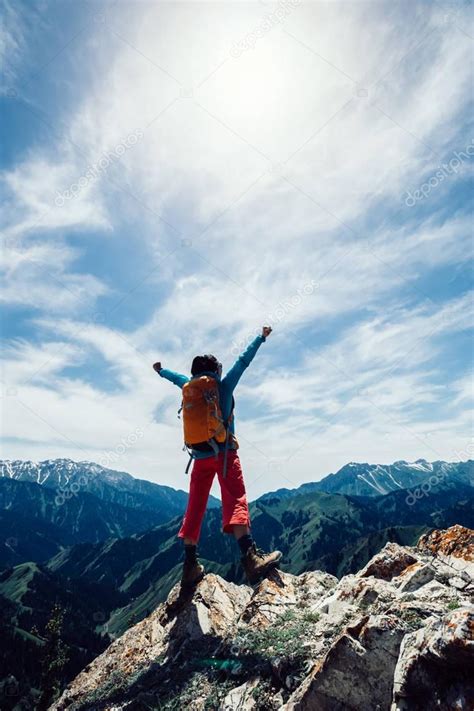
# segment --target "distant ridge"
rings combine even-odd
[[[165,521],[184,511],[187,500],[187,492],[135,477],[128,473],[111,469],[89,461],[78,461],[58,458],[35,462],[28,460],[0,460],[0,477],[36,483],[48,488],[55,489],[58,503],[62,503],[79,492],[92,494],[104,501],[112,502],[128,508],[152,511],[159,516],[160,521]],[[219,506],[220,504],[214,497],[210,497],[210,506]],[[187,479],[183,477],[183,484],[187,489]]]
[[[385,495],[397,490],[411,489],[431,480],[432,485],[448,480],[470,486],[474,486],[474,460],[463,462],[447,462],[441,461],[429,462],[423,459],[419,459],[412,463],[402,460],[397,461],[389,465],[349,462],[335,473],[329,474],[319,481],[306,483],[294,489],[283,488],[262,495],[259,500],[263,500],[273,497],[284,498],[317,491],[356,496],[378,496]]]

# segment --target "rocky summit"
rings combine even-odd
[[[277,571],[254,588],[230,583],[214,574],[208,574],[193,593],[184,594],[177,585],[152,614],[128,630],[80,673],[51,708],[55,711],[142,711],[158,709],[215,709],[220,711],[268,709],[334,711],[389,711],[472,710],[474,706],[474,610],[473,601],[474,531],[458,526],[424,535],[415,548],[389,543],[358,572],[339,579],[322,571],[307,572],[297,576]]]

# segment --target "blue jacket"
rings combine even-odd
[[[257,352],[261,344],[266,340],[264,336],[258,335],[242,354],[238,358],[226,375],[221,379],[214,373],[210,373],[218,382],[220,405],[224,421],[230,416],[232,407],[233,393],[243,373],[250,364]],[[180,388],[192,378],[167,369],[161,369],[159,375],[173,383]],[[204,459],[215,455],[211,452],[201,452],[193,449],[192,456],[197,459]],[[229,430],[234,434],[234,417],[229,425]],[[219,448],[224,451],[225,445],[220,443]]]

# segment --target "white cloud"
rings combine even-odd
[[[93,305],[99,297],[108,292],[107,286],[97,278],[89,274],[74,273],[68,269],[77,256],[77,251],[60,243],[38,242],[39,243],[23,246],[4,246],[0,256],[0,271],[2,275],[2,285],[0,289],[0,301],[12,305],[21,305],[56,313],[78,312]]]
[[[8,0],[4,0],[2,9],[3,13],[2,22],[0,26],[0,63],[2,67],[2,83],[4,83],[1,92],[3,94],[11,91],[16,75],[17,66],[21,60],[21,52],[23,48],[25,40],[23,23],[20,14],[13,4]]]
[[[16,390],[22,383],[35,379],[39,384],[46,386],[50,382],[54,382],[64,368],[83,359],[84,355],[78,346],[69,342],[61,341],[49,341],[38,346],[24,340],[19,339],[8,344],[4,351],[2,362],[2,374],[3,394],[8,390]]]
[[[7,237],[26,242],[3,257],[7,278],[4,299],[10,303],[35,305],[42,313],[36,324],[43,338],[55,337],[38,350],[52,359],[51,381],[34,379],[17,397],[31,408],[29,430],[35,433],[23,450],[25,407],[11,400],[15,456],[60,455],[68,452],[67,438],[93,453],[109,447],[137,422],[149,433],[123,462],[132,472],[179,483],[179,431],[174,418],[173,392],[149,368],[155,359],[185,371],[194,352],[211,349],[231,361],[235,343],[245,340],[255,325],[274,317],[275,333],[240,392],[249,413],[261,407],[262,421],[241,420],[242,450],[249,462],[250,476],[268,490],[276,471],[259,450],[280,460],[291,442],[296,447],[315,430],[314,443],[293,457],[286,474],[296,481],[314,478],[348,459],[433,458],[425,432],[437,429],[436,446],[445,456],[462,441],[467,425],[461,388],[450,420],[437,410],[437,427],[425,423],[423,406],[439,406],[444,396],[438,383],[442,342],[470,324],[467,299],[457,298],[438,307],[424,295],[417,282],[429,269],[465,264],[470,257],[470,220],[455,212],[446,217],[445,184],[438,189],[423,220],[403,204],[402,194],[435,168],[448,151],[464,148],[456,143],[465,126],[469,99],[468,38],[436,8],[417,3],[401,6],[329,3],[302,4],[237,59],[230,49],[257,26],[270,8],[257,4],[181,4],[119,3],[90,37],[85,61],[95,67],[68,120],[68,133],[55,147],[36,149],[3,177],[7,201]],[[82,233],[93,229],[111,241],[124,222],[135,225],[131,239],[145,242],[157,271],[148,278],[163,293],[150,320],[127,332],[103,324],[86,322],[78,304],[89,306],[106,294],[107,264],[103,279],[73,272],[77,252],[59,242],[52,245],[50,235],[67,233],[87,248]],[[78,196],[59,208],[54,198],[136,128],[144,137],[99,181],[87,184]],[[100,354],[117,383],[116,392],[106,392],[94,380],[60,376],[76,348],[80,354]],[[312,352],[313,334],[340,319],[350,319],[337,326],[331,343]],[[64,287],[46,279],[32,263],[55,264],[54,275]],[[309,282],[316,288],[292,307],[284,307]],[[25,347],[16,360],[23,374],[32,355]],[[48,424],[34,424],[36,412],[60,434],[48,443]],[[74,349],[54,360],[57,338]],[[295,331],[299,338],[290,373],[285,362],[294,347]],[[183,238],[191,242],[166,258]],[[157,401],[160,405],[160,423],[153,421]],[[465,26],[462,9],[456,23]],[[74,318],[50,318],[53,312]]]
[[[256,413],[249,420],[236,411],[243,456],[248,468],[251,495],[274,486],[275,478],[297,483],[313,479],[348,460],[390,461],[400,458],[455,458],[454,451],[465,445],[470,419],[455,404],[444,414],[427,423],[423,408],[443,402],[447,387],[436,384],[436,368],[427,361],[435,359],[442,337],[467,326],[466,299],[447,304],[440,313],[421,308],[411,321],[406,313],[400,312],[350,328],[338,342],[308,356],[301,367],[270,372],[261,364],[278,345],[274,334],[262,348],[239,390],[239,401]],[[17,369],[7,382],[9,387],[17,383],[17,401],[10,399],[11,425],[6,434],[12,438],[21,437],[27,422],[30,441],[27,447],[46,456],[71,449],[96,459],[106,450],[111,450],[137,426],[146,434],[119,465],[151,478],[179,485],[182,462],[179,456],[181,431],[175,414],[179,403],[179,390],[158,378],[151,369],[153,353],[140,349],[144,344],[132,334],[120,335],[104,326],[58,321],[44,325],[73,340],[83,359],[91,348],[102,353],[120,386],[116,392],[105,392],[97,385],[60,376],[61,369],[79,358],[74,352],[57,350],[54,343],[32,360],[32,348],[19,349],[11,361]],[[22,384],[25,372],[34,374],[30,382]],[[453,385],[459,393],[465,386],[464,380]],[[159,423],[153,416],[158,402],[160,406]],[[46,366],[34,375],[44,357]]]
[[[54,159],[47,160],[42,156],[36,155],[3,176],[5,198],[10,209],[5,215],[6,223],[3,234],[11,239],[48,229],[71,228],[78,226],[82,228],[109,228],[109,223],[105,215],[101,197],[93,184],[87,187],[75,198],[64,204],[56,204],[57,195],[67,189],[81,177],[85,171],[84,160],[77,157],[67,146],[63,146]]]

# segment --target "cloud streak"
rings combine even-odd
[[[259,325],[278,312],[275,331],[242,383],[239,409],[242,448],[256,492],[274,486],[273,477],[299,482],[316,478],[345,461],[450,456],[466,439],[470,421],[466,411],[470,295],[463,274],[472,253],[470,238],[471,213],[461,199],[472,172],[468,164],[412,209],[402,199],[448,156],[471,141],[467,9],[447,23],[443,7],[418,4],[298,4],[256,42],[254,48],[236,55],[231,48],[261,25],[267,10],[260,5],[185,5],[117,3],[64,50],[82,62],[64,61],[70,72],[62,77],[60,63],[52,59],[38,79],[46,97],[55,81],[75,88],[75,102],[47,101],[19,84],[17,92],[33,123],[39,113],[56,137],[45,144],[33,144],[3,174],[2,184],[7,206],[1,267],[6,278],[2,298],[9,310],[20,309],[20,320],[11,326],[3,387],[18,393],[5,399],[11,425],[6,431],[6,456],[37,457],[73,454],[74,447],[97,454],[140,425],[145,433],[140,445],[126,452],[122,468],[176,485],[180,484],[179,432],[174,413],[179,394],[157,381],[149,365],[156,359],[185,372],[194,353],[214,350],[230,366],[236,347]],[[94,164],[138,131],[141,139],[78,190],[71,190]],[[283,308],[309,283],[314,289],[290,308]],[[71,197],[58,206],[57,197],[70,190]]]

